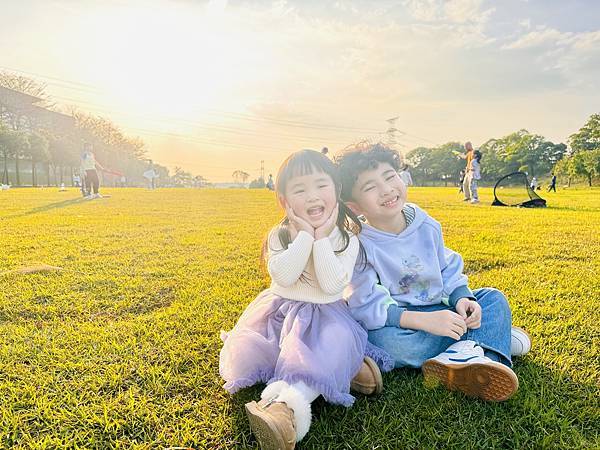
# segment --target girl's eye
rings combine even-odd
[[[386,181],[389,181],[395,178],[395,175],[392,175],[387,178],[386,177]]]
[[[328,187],[328,185],[320,185],[319,188],[324,188]]]
[[[366,188],[363,190],[366,192],[374,189],[374,186],[370,186]]]
[[[304,190],[298,190],[292,193],[296,194],[299,194],[304,192]]]

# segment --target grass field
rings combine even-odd
[[[105,189],[111,198],[83,202],[76,191],[17,189],[0,193],[0,273],[39,262],[62,267],[64,271],[32,274],[0,274],[0,448],[157,448],[173,446],[200,448],[256,448],[243,412],[243,403],[257,398],[260,387],[249,388],[232,397],[224,391],[218,374],[219,330],[231,328],[246,305],[270,283],[258,262],[262,237],[280,215],[269,191]],[[578,190],[544,194],[550,207],[542,210],[491,207],[490,189],[482,189],[482,205],[464,204],[453,188],[413,188],[408,195],[444,225],[446,245],[462,253],[472,287],[494,286],[506,292],[513,311],[513,323],[527,329],[533,338],[533,350],[514,365],[521,384],[516,396],[502,404],[488,404],[437,388],[424,386],[420,371],[402,370],[384,375],[385,392],[377,398],[359,398],[351,409],[329,405],[320,399],[313,405],[314,426],[299,448],[600,448],[600,190]]]

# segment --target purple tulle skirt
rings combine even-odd
[[[365,355],[372,357],[384,372],[393,369],[393,359],[382,350],[368,343],[366,331],[351,317],[346,303],[342,300],[327,304],[316,304],[285,299],[266,289],[248,306],[235,326],[229,333],[223,333],[224,344],[220,354],[220,374],[226,382],[224,388],[231,393],[260,382],[269,384],[275,381],[282,380],[290,384],[301,381],[321,393],[327,402],[350,406],[355,399],[349,392],[350,382],[359,369]]]

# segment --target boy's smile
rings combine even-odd
[[[376,168],[362,172],[358,177],[352,189],[352,200],[346,203],[357,213],[364,215],[369,223],[373,226],[384,231],[399,232],[405,227],[404,215],[402,213],[402,209],[405,203],[407,191],[405,186],[398,174],[390,164],[381,161]]]

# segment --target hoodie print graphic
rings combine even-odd
[[[435,299],[429,295],[430,282],[426,279],[422,279],[420,275],[423,271],[424,268],[418,256],[413,254],[400,260],[400,272],[402,276],[399,281],[400,294],[405,294],[413,293],[415,299],[424,302],[430,302]]]

